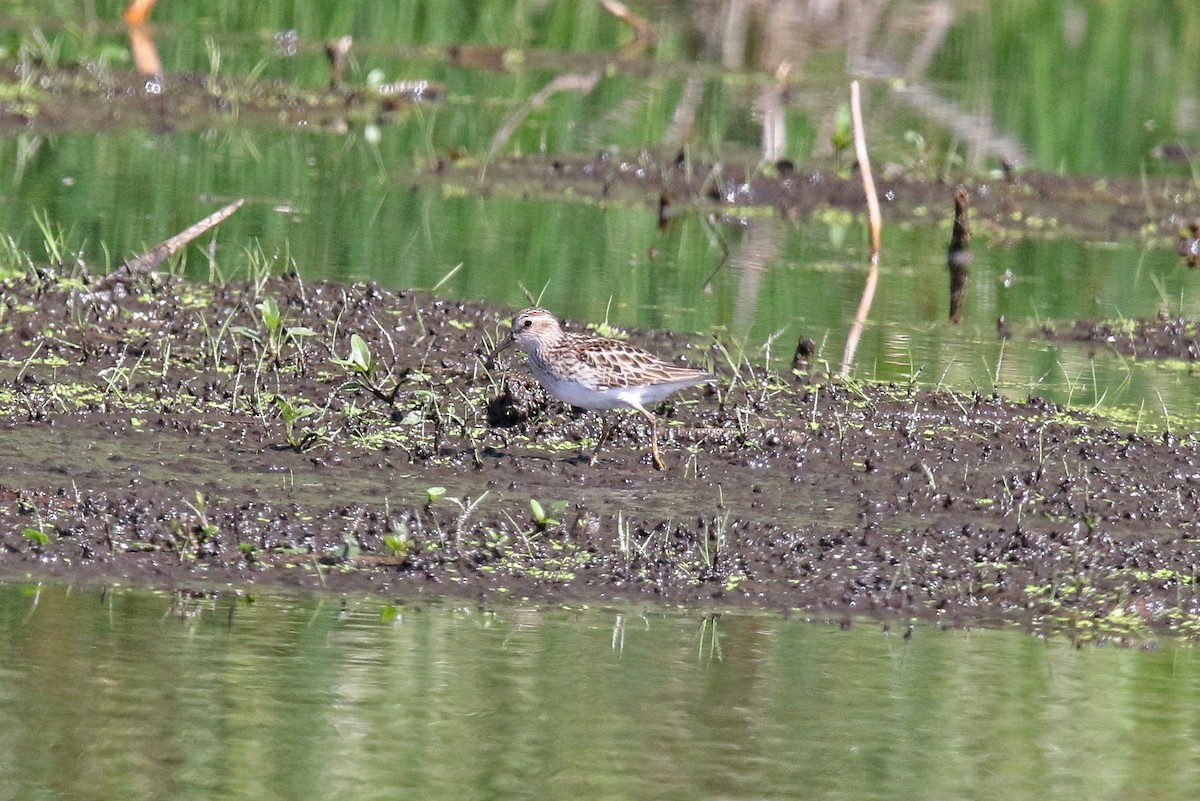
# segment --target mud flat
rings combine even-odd
[[[630,340],[664,355],[716,369],[719,386],[684,392],[660,409],[667,472],[649,464],[647,425],[635,415],[612,414],[616,431],[594,466],[581,456],[601,430],[599,418],[548,401],[517,358],[490,367],[483,356],[512,310],[356,285],[308,284],[293,276],[216,287],[158,275],[98,284],[85,274],[32,271],[2,286],[0,394],[0,575],[12,580],[114,581],[194,591],[280,589],[605,603],[613,599],[753,606],[849,620],[868,615],[966,625],[1006,622],[1087,639],[1169,632],[1193,636],[1200,620],[1195,578],[1200,494],[1197,437],[1133,434],[1051,404],[848,381],[806,371],[777,375],[735,360],[712,339],[628,331]]]

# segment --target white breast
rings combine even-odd
[[[586,409],[599,410],[612,409],[630,405],[618,396],[628,389],[623,388],[600,391],[588,388],[577,382],[564,379],[551,373],[535,370],[535,375],[546,390],[554,397],[563,402]]]

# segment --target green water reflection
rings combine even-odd
[[[900,0],[863,6],[799,0],[766,4],[704,0],[631,2],[627,5],[654,25],[655,47],[631,52],[632,31],[596,3],[562,0],[534,3],[488,0],[358,4],[326,0],[213,1],[206,3],[163,2],[152,14],[163,64],[167,72],[250,74],[320,87],[328,77],[321,46],[329,38],[351,33],[358,45],[348,79],[361,81],[377,69],[389,80],[424,79],[445,82],[458,102],[445,111],[427,142],[480,152],[507,111],[562,72],[605,67],[604,84],[584,98],[572,93],[559,96],[513,140],[519,150],[577,152],[611,144],[637,148],[657,143],[668,130],[688,77],[704,82],[692,143],[724,150],[735,144],[758,150],[761,133],[748,107],[782,62],[803,73],[803,92],[789,107],[788,156],[802,161],[828,135],[829,91],[844,94],[848,73],[880,79],[881,119],[892,119],[922,136],[926,148],[909,156],[965,153],[989,138],[1010,142],[991,151],[1021,150],[1035,167],[1110,174],[1171,167],[1156,150],[1182,142],[1185,152],[1197,144],[1196,98],[1200,95],[1200,6],[1167,0],[1064,3],[1048,0],[985,3]],[[22,33],[36,27],[52,35],[62,58],[129,63],[120,17],[127,0],[2,0],[0,7],[11,33],[1,39],[13,53]],[[297,44],[277,35],[294,30]],[[946,102],[928,103],[925,91]],[[876,140],[885,155],[892,145]]]
[[[0,588],[0,798],[796,798],[1062,798],[1188,797],[1196,785],[1200,667],[1191,649],[1079,649],[1013,631],[943,632],[921,627],[907,640],[869,624],[843,630],[757,612],[708,616],[660,609],[552,610],[444,605],[391,607],[378,600],[233,599],[186,600],[148,592],[10,588]]]

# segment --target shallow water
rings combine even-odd
[[[0,796],[8,798],[496,798],[1063,798],[1187,797],[1199,778],[1197,764],[1200,665],[1190,648],[1145,650],[1082,648],[1013,631],[943,631],[920,625],[907,638],[870,623],[843,628],[762,613],[709,613],[637,606],[599,609],[480,608],[453,603],[392,605],[376,600],[221,596],[197,598],[136,591],[4,586],[0,592]]]

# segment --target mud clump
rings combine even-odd
[[[165,276],[138,276],[117,299],[89,290],[90,276],[41,270],[5,282],[0,333],[0,575],[17,580],[120,581],[178,588],[267,587],[409,595],[424,593],[596,603],[616,598],[747,605],[825,616],[917,617],[959,626],[1004,621],[1092,640],[1162,631],[1193,636],[1200,625],[1194,566],[1200,556],[1200,445],[1194,437],[1131,434],[1049,404],[765,371],[737,375],[699,338],[634,334],[631,341],[723,369],[720,391],[686,390],[657,410],[668,471],[655,471],[648,460],[649,427],[639,416],[610,413],[613,431],[595,465],[582,456],[600,436],[600,418],[549,401],[516,355],[492,366],[480,355],[511,318],[511,310],[362,285],[308,284],[291,275],[249,285],[208,286]]]
[[[510,377],[503,379],[501,392],[490,400],[487,407],[487,422],[489,426],[506,428],[515,426],[530,419],[545,408],[547,400],[546,394],[532,378]]]
[[[1162,316],[1151,320],[1093,321],[1076,321],[1063,331],[1047,328],[1044,333],[1050,339],[1085,343],[1099,349],[1110,349],[1125,356],[1191,362],[1200,361],[1200,325],[1192,320]]]

